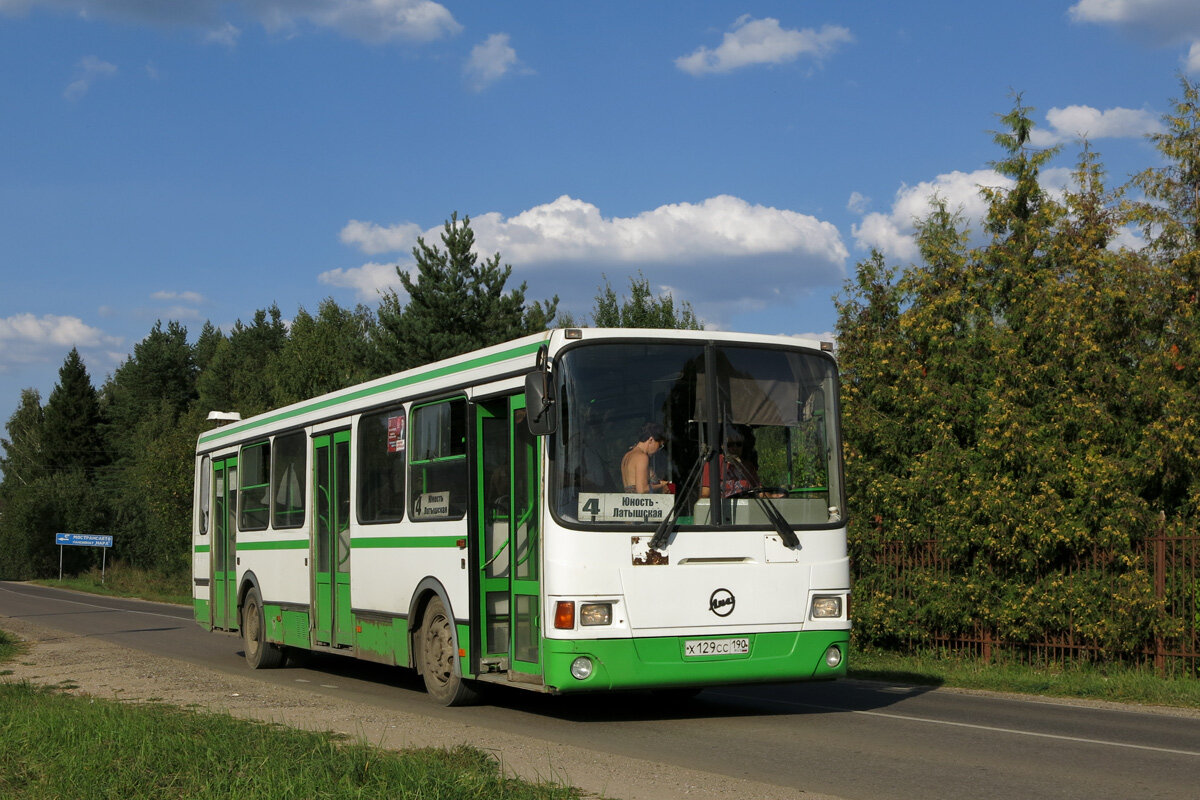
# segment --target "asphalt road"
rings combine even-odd
[[[314,657],[305,666],[250,673],[241,656],[241,641],[231,635],[207,633],[191,620],[191,608],[79,595],[35,586],[0,582],[0,614],[237,674],[293,687],[299,682],[324,695],[437,718],[463,720],[495,730],[855,800],[927,800],[975,798],[1063,798],[1131,800],[1200,798],[1200,715],[1167,713],[1130,707],[1102,707],[853,681],[711,689],[681,705],[667,705],[642,695],[594,697],[550,697],[514,690],[493,692],[489,705],[450,710],[431,705],[412,672],[332,657]]]

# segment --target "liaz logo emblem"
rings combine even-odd
[[[711,593],[709,604],[709,609],[715,614],[720,617],[727,617],[733,612],[735,605],[735,597],[729,590],[722,588],[718,588]]]

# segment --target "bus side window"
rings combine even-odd
[[[361,523],[397,522],[404,518],[404,456],[407,444],[405,409],[400,407],[369,415],[365,415],[359,420],[357,453],[358,463],[358,518]]]
[[[197,485],[197,492],[196,501],[198,505],[198,531],[200,535],[207,535],[209,527],[210,509],[210,497],[211,465],[209,456],[205,455],[201,460],[199,481]]]
[[[466,448],[467,408],[465,398],[457,398],[415,407],[412,412],[412,424],[409,460],[409,506],[411,519],[418,521],[430,520],[461,519],[466,513],[469,491]]]
[[[243,531],[267,529],[269,519],[270,486],[269,481],[270,443],[266,441],[255,444],[243,446],[239,461],[241,479],[239,497],[240,503],[238,528]]]
[[[275,437],[274,459],[271,477],[272,493],[272,525],[275,529],[299,527],[304,524],[305,512],[306,438],[303,432],[292,433]]]

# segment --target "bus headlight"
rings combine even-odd
[[[579,621],[582,626],[606,626],[612,624],[612,603],[590,603],[586,604],[581,604],[579,608]]]
[[[817,595],[813,597],[811,609],[811,618],[816,619],[839,618],[842,616],[842,597],[835,595]]]
[[[585,680],[592,674],[593,666],[591,659],[587,657],[578,657],[572,663],[570,669],[572,676],[578,680]]]

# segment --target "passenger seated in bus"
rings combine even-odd
[[[621,471],[624,491],[628,493],[641,493],[662,492],[669,486],[668,482],[657,478],[650,469],[650,457],[659,451],[665,443],[665,433],[662,424],[647,421],[642,427],[637,441],[622,458]]]
[[[718,455],[717,462],[721,478],[721,497],[727,498],[758,493],[762,497],[778,498],[783,497],[784,493],[773,490],[764,490],[762,484],[752,463],[750,454],[744,454],[745,437],[735,430],[726,440],[723,453]],[[701,481],[700,497],[707,498],[711,496],[710,462],[704,464]]]

